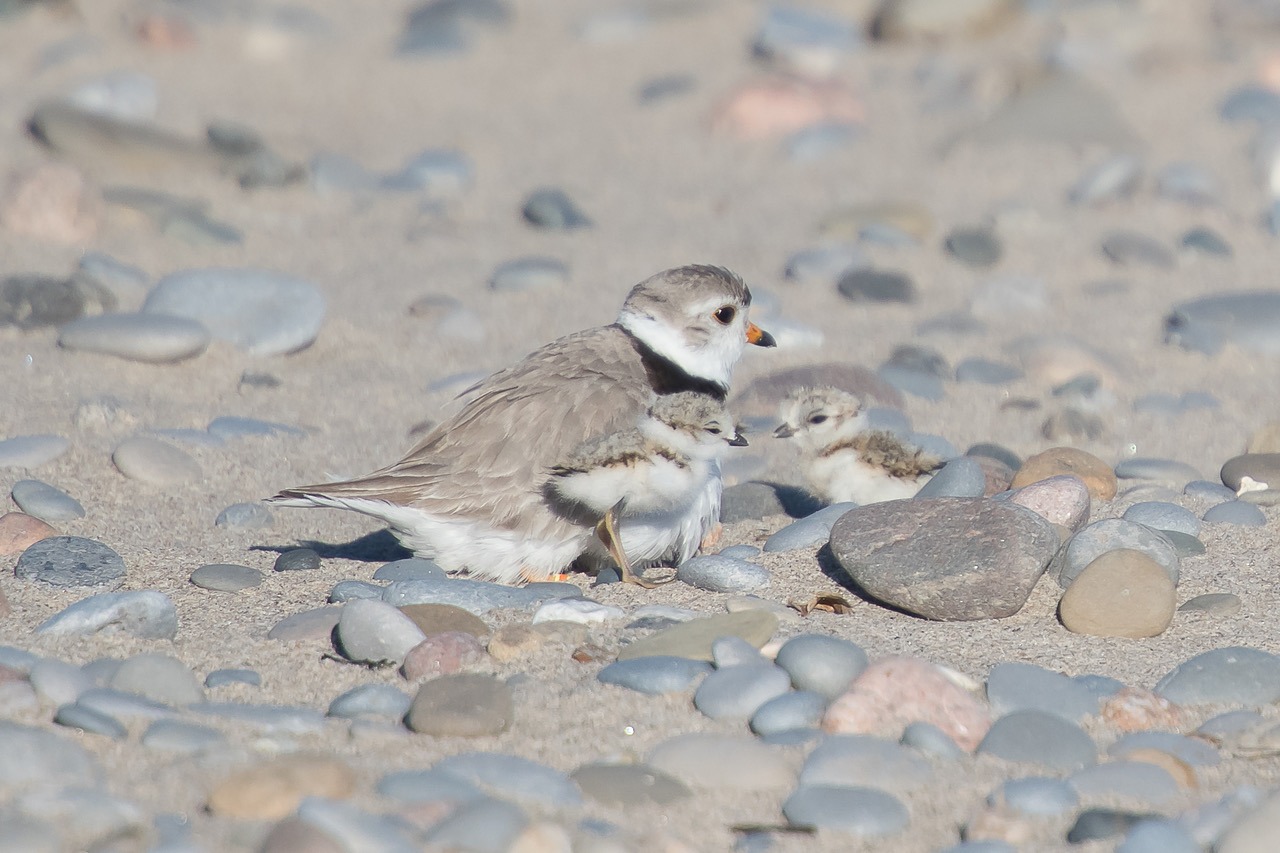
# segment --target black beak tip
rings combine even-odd
[[[786,424],[782,424],[773,431],[773,435],[778,438],[789,438],[795,434],[795,430]]]
[[[755,343],[756,346],[767,348],[773,348],[777,346],[776,338],[766,331],[762,330],[759,338]]]
[[[747,440],[742,434],[737,434],[728,442],[729,446],[738,447],[750,446]]]

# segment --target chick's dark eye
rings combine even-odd
[[[724,325],[730,324],[734,319],[736,315],[736,309],[732,306],[726,305],[715,311],[713,315],[717,321]]]
[[[808,423],[813,424],[820,424],[824,422],[828,419],[828,416],[821,414],[813,414],[808,419]]]
[[[723,431],[718,427],[712,426],[707,428],[708,432],[714,435],[720,435]]]

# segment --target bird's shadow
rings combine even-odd
[[[383,563],[412,557],[413,553],[403,547],[389,530],[380,530],[365,535],[345,543],[331,543],[314,540],[298,540],[295,544],[285,545],[253,545],[249,550],[275,553],[280,554],[300,548],[309,548],[316,551],[322,559],[343,559],[361,562],[376,562]]]
[[[850,593],[862,602],[873,605],[878,608],[888,610],[917,619],[922,618],[917,615],[875,598],[859,587],[842,567],[834,555],[829,542],[821,547],[817,553],[816,557],[821,573],[839,586],[842,590]]]

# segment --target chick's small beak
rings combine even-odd
[[[747,439],[745,437],[740,430],[735,429],[734,435],[727,442],[729,446],[740,447],[749,446]]]
[[[786,423],[783,423],[774,430],[773,435],[779,438],[788,438],[794,436],[797,432],[795,428]]]
[[[763,347],[776,347],[776,341],[772,335],[754,324],[749,322],[746,329],[746,341],[751,344]]]

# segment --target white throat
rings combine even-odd
[[[680,330],[647,315],[624,308],[618,318],[618,324],[660,356],[669,360],[689,375],[707,380],[724,388],[730,387],[733,367],[739,358],[745,343],[745,333],[741,343],[734,341],[731,334],[714,335],[703,348],[696,349],[690,346]]]

